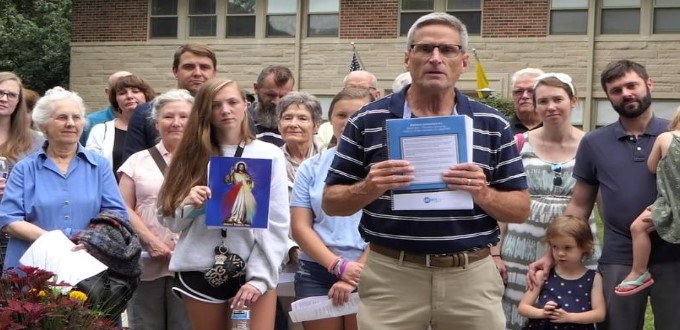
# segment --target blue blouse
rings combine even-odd
[[[334,254],[354,261],[358,260],[367,244],[361,237],[358,228],[362,214],[361,210],[350,216],[330,216],[324,213],[321,207],[326,176],[336,153],[336,148],[331,148],[316,155],[304,161],[299,167],[295,179],[290,207],[310,208],[314,215],[313,228],[325,244]],[[299,258],[308,261],[314,261],[303,250]]]
[[[127,219],[127,212],[111,168],[107,160],[101,156],[78,145],[76,155],[70,163],[66,175],[62,174],[53,160],[47,157],[45,150],[47,143],[41,150],[26,157],[15,165],[7,183],[4,195],[0,204],[0,229],[12,223],[24,220],[48,231],[60,229],[68,238],[86,228],[90,220],[103,210],[111,210],[119,213]],[[4,262],[4,269],[19,266],[19,260],[31,243],[11,236],[9,241]]]

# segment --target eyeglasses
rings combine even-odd
[[[554,173],[553,184],[555,186],[562,186],[563,182],[562,175],[562,166],[559,164],[554,164],[550,166],[552,167],[551,168]]]
[[[520,97],[524,95],[525,93],[529,95],[528,96],[532,97],[534,93],[534,89],[532,87],[531,89],[527,88],[528,89],[516,89],[512,91],[512,95],[516,97]]]
[[[549,73],[545,73],[537,77],[534,83],[534,89],[537,87],[540,82],[546,79],[553,78],[554,78],[567,85],[568,85],[572,93],[572,95],[576,95],[575,89],[573,83],[572,84],[572,79],[569,75],[562,73],[556,73],[553,72]]]
[[[14,100],[18,99],[19,94],[17,93],[12,92],[8,90],[0,90],[0,99],[5,96],[7,96],[8,100]]]
[[[433,53],[435,48],[439,50],[440,55],[447,57],[456,57],[462,53],[462,46],[455,44],[413,44],[409,47],[416,55],[425,57],[426,56],[431,56]]]

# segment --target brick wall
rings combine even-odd
[[[517,37],[543,37],[547,35],[549,11],[549,0],[483,0],[482,37],[504,37],[508,38]]]
[[[399,9],[399,4],[398,0],[371,0],[367,1],[363,0],[341,0],[340,7],[340,38],[345,39],[375,39],[396,38]]]
[[[96,42],[109,41],[146,41],[147,37],[147,30],[148,0],[133,0],[117,1],[95,0],[74,0],[72,6],[72,31],[71,40],[74,42],[87,42],[92,41]]]

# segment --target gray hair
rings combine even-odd
[[[462,52],[466,52],[468,47],[468,32],[466,26],[456,17],[444,12],[433,12],[419,18],[410,28],[407,35],[407,39],[406,50],[410,52],[410,48],[413,43],[413,40],[416,30],[424,26],[438,24],[446,25],[452,28],[458,32],[460,36],[460,43]]]
[[[320,124],[322,120],[322,108],[318,100],[312,95],[306,92],[292,91],[282,98],[279,102],[276,108],[277,117],[279,120],[282,118],[283,114],[290,106],[295,105],[302,105],[306,107],[309,111],[315,124]]]
[[[536,68],[526,68],[517,71],[512,75],[511,80],[511,85],[515,86],[514,85],[517,80],[521,78],[528,77],[533,77],[535,78],[539,76],[544,74],[544,71],[540,69]]]
[[[66,90],[59,86],[57,86],[47,91],[44,96],[39,99],[36,104],[32,113],[32,119],[37,125],[41,125],[47,122],[50,117],[52,110],[52,104],[56,102],[65,100],[72,101],[76,104],[82,116],[85,117],[86,112],[86,108],[82,98],[77,93]]]
[[[153,107],[151,112],[149,116],[149,119],[154,122],[157,122],[162,108],[169,103],[177,101],[185,101],[192,105],[193,105],[194,101],[194,97],[190,93],[190,92],[184,89],[174,89],[163,93],[154,99],[153,103]]]
[[[392,85],[392,93],[396,93],[400,92],[403,88],[412,82],[412,78],[411,77],[410,72],[403,72],[396,77]]]
[[[343,86],[347,87],[348,80],[349,80],[354,76],[365,76],[369,77],[371,82],[370,81],[371,85],[370,87],[377,88],[377,79],[375,75],[367,71],[363,70],[357,70],[351,72],[344,77],[343,82]]]

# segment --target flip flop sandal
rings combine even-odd
[[[615,294],[622,296],[627,296],[635,294],[639,292],[652,285],[654,281],[649,272],[645,272],[636,279],[628,281],[622,281],[615,289]]]

